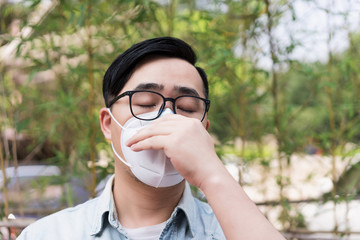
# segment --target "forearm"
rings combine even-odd
[[[209,177],[200,187],[200,188],[204,193],[217,218],[221,225],[227,239],[242,239],[246,240],[251,239],[275,239],[285,239],[271,224],[258,209],[256,205],[252,202],[239,184],[231,176],[223,165],[219,161],[219,165],[216,172]]]

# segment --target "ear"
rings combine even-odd
[[[111,141],[111,117],[107,109],[108,108],[102,108],[100,111],[100,121],[101,129],[104,135],[105,139]]]
[[[210,122],[207,118],[206,122],[206,126],[205,127],[207,131],[208,131],[208,130],[210,126]]]

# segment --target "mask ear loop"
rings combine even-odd
[[[111,143],[112,149],[114,153],[119,159],[120,160],[126,165],[131,168],[133,166],[127,162],[121,157],[120,156],[116,151],[113,145],[113,144],[112,140]],[[125,130],[127,129],[123,127],[115,118],[112,114],[110,108],[107,108],[108,111],[111,117],[115,122],[118,125],[124,130]]]
[[[118,125],[124,130],[126,129],[115,119],[115,118],[111,112],[110,108],[107,108],[108,111],[111,117],[117,124]]]
[[[116,151],[113,145],[112,140],[111,143],[112,149],[115,155],[126,165],[131,168],[132,167],[131,164],[130,164],[122,159],[118,153]]]

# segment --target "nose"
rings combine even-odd
[[[168,108],[170,109],[175,113],[174,105],[175,101],[175,99],[171,98],[165,98],[164,100],[165,104],[164,105],[164,109]]]

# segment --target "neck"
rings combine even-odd
[[[171,214],[177,205],[183,193],[185,185],[184,181],[174,186],[165,188],[154,188],[136,180],[131,176],[129,172],[125,172],[122,168],[117,175],[115,168],[115,179],[113,193],[119,222],[125,227],[130,228],[136,228],[154,225],[161,223],[170,218]]]

